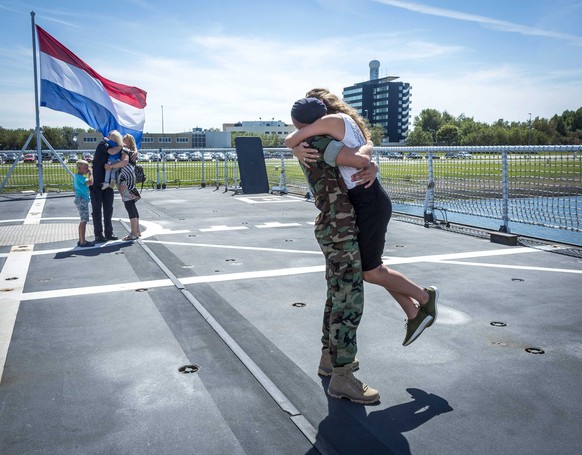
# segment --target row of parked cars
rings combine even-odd
[[[428,154],[422,155],[416,152],[410,152],[406,155],[401,152],[395,151],[387,151],[382,154],[382,156],[388,159],[422,159],[423,157],[428,159]],[[450,152],[446,153],[444,157],[447,159],[471,159],[472,155],[468,152],[464,151],[458,151],[456,152]],[[440,159],[441,157],[439,154],[434,154],[432,159]]]
[[[213,153],[207,152],[194,151],[192,152],[184,152],[179,154],[169,153],[145,152],[139,152],[138,161],[145,162],[154,162],[161,161],[162,155],[165,161],[181,162],[196,161],[211,161],[216,158],[220,161],[231,160],[235,159],[237,153],[231,152],[217,152]],[[93,153],[87,152],[81,154],[70,152],[61,153],[57,152],[63,162],[70,163],[74,163],[80,158],[89,162],[93,162]],[[0,152],[0,164],[9,163],[13,163],[20,152]],[[37,162],[37,153],[26,153],[21,159],[25,162]],[[61,161],[51,152],[47,153],[43,152],[43,160],[49,160],[55,164]]]
[[[161,161],[162,157],[166,162],[171,161],[177,162],[180,161],[184,162],[193,161],[211,161],[216,158],[221,161],[228,160],[234,160],[235,156],[236,156],[234,152],[229,152],[213,153],[207,152],[194,151],[190,152],[183,152],[178,154],[170,153],[144,152],[139,153],[138,161],[145,162],[154,162]]]

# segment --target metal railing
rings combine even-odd
[[[424,217],[426,224],[453,213],[498,220],[499,231],[510,232],[510,223],[521,223],[577,232],[581,232],[582,202],[582,146],[490,146],[486,147],[375,147],[374,156],[380,168],[379,179],[390,195],[397,210]],[[144,168],[147,179],[143,187],[160,191],[168,187],[207,186],[238,191],[240,179],[236,154],[233,148],[218,149],[142,149],[139,162]],[[273,193],[292,193],[307,195],[309,191],[301,168],[288,149],[263,148],[270,188]],[[45,191],[72,191],[72,179],[76,158],[89,158],[94,151],[59,151],[63,160],[42,161],[42,169]],[[39,188],[39,163],[22,161],[22,153],[17,162],[0,164],[0,191],[34,190]]]

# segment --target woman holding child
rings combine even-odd
[[[141,235],[139,224],[139,214],[136,205],[136,203],[141,197],[135,186],[136,182],[135,171],[135,165],[137,161],[137,148],[135,138],[130,134],[126,134],[123,138],[119,132],[119,142],[123,142],[123,147],[121,151],[121,160],[113,164],[108,163],[104,166],[106,170],[117,169],[116,178],[117,187],[129,217],[131,230],[130,234],[122,239],[125,241],[137,240]]]

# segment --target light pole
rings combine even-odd
[[[163,105],[161,105],[161,120],[162,132],[162,136],[164,133],[164,116]]]
[[[527,113],[529,114],[528,131],[528,146],[530,145],[531,139],[531,128],[532,124],[531,121],[531,113]]]

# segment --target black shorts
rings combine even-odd
[[[359,229],[358,238],[363,271],[373,270],[382,264],[382,257],[384,250],[387,226],[392,214],[392,206],[390,198],[378,180],[377,178],[371,187],[367,189],[362,185],[349,190],[348,195],[351,202],[354,207],[356,215],[356,223]]]

